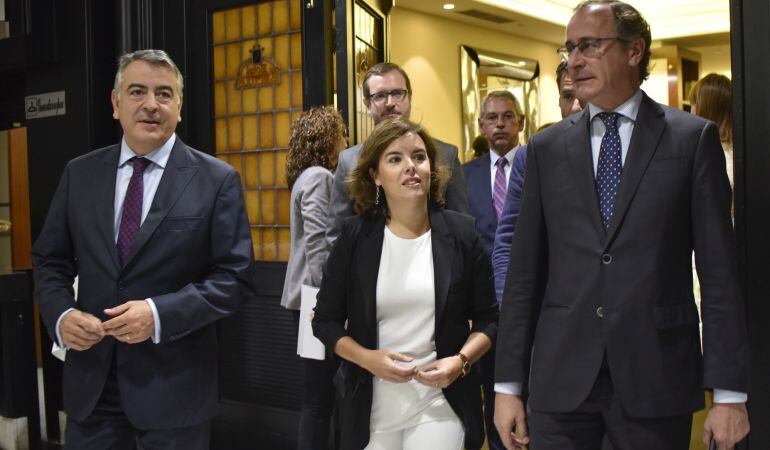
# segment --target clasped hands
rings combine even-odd
[[[60,323],[59,331],[64,345],[69,348],[79,351],[87,350],[99,342],[107,335],[112,336],[119,341],[129,344],[134,344],[143,342],[152,336],[154,332],[154,320],[150,304],[145,300],[131,300],[103,312],[112,318],[103,322],[92,314],[77,310],[72,310],[65,314]]]
[[[381,349],[379,350],[369,350],[363,362],[363,367],[376,376],[385,380],[395,383],[404,383],[413,379],[426,386],[437,388],[445,388],[452,384],[462,373],[463,363],[459,356],[445,357],[432,362],[419,369],[414,366],[406,366],[400,365],[396,362],[411,363],[414,359],[399,353],[388,350]]]

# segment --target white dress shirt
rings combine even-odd
[[[149,211],[177,136],[173,134],[163,145],[144,156],[153,163],[148,165],[143,174],[143,195],[141,223],[143,223]],[[133,173],[133,166],[127,162],[132,158],[139,156],[130,149],[124,138],[121,142],[121,148],[118,162],[117,171],[114,204],[114,237],[116,244],[119,234],[123,204],[130,180]],[[152,311],[154,322],[154,333],[151,340],[156,344],[160,342],[160,324],[158,312],[153,300],[150,298],[146,299]],[[59,346],[66,349],[62,340],[60,332],[61,321],[66,314],[75,308],[70,308],[60,315],[56,324],[56,335]]]
[[[618,130],[621,141],[621,165],[624,166],[636,118],[643,98],[642,90],[637,90],[635,94],[612,111],[620,114],[618,121]],[[600,147],[606,128],[602,120],[596,119],[596,115],[606,111],[590,103],[588,104],[590,119],[590,135],[594,172],[596,176]],[[747,393],[714,388],[713,403],[743,403],[747,401]],[[502,393],[514,395],[521,395],[522,383],[518,382],[508,382],[504,383],[495,383],[495,391]]]

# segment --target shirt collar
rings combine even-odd
[[[629,119],[635,122],[643,97],[643,93],[641,89],[638,89],[629,99],[613,110],[613,112],[619,113],[620,115]],[[606,111],[595,105],[590,103],[588,104],[590,116],[590,120],[592,121],[597,114]]]
[[[518,146],[508,151],[504,156],[508,161],[508,166],[511,167]],[[496,164],[497,160],[501,157],[491,149],[489,151],[490,163],[493,168]]]
[[[167,163],[176,138],[175,132],[163,145],[143,156],[155,164],[164,169]],[[138,156],[128,145],[124,137],[121,142],[121,149],[118,164],[119,168],[124,166],[129,159]]]

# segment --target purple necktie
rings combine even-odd
[[[505,172],[505,167],[508,162],[505,157],[500,157],[495,164],[497,167],[495,177],[493,192],[493,204],[496,214],[497,219],[499,220],[504,204],[507,190],[507,186]]]
[[[128,161],[133,167],[133,171],[125,196],[122,209],[120,226],[117,244],[118,253],[121,266],[125,263],[128,256],[133,246],[135,238],[138,233],[141,224],[143,196],[143,173],[151,161],[145,158],[135,157]]]

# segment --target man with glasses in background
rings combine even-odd
[[[522,145],[517,151],[512,163],[512,169],[504,206],[497,225],[492,253],[496,296],[499,304],[501,302],[504,284],[508,268],[511,244],[519,212],[526,165],[526,145]],[[567,72],[567,61],[562,61],[558,66],[556,71],[560,111],[563,119],[575,113],[582,111],[582,104],[575,96],[575,87]]]
[[[529,442],[537,449],[599,449],[605,431],[616,449],[688,449],[693,412],[705,407],[703,389],[714,390],[714,404],[705,420],[703,440],[729,450],[748,433],[747,396],[747,342],[744,309],[740,291],[730,210],[731,195],[717,128],[713,123],[652,101],[639,87],[648,74],[651,38],[648,24],[635,8],[620,1],[594,0],[579,3],[566,29],[566,46],[562,50],[577,96],[587,107],[530,139],[524,193],[508,270],[503,296],[496,355],[496,426],[506,447],[513,450]],[[702,291],[703,353],[699,334],[698,315],[692,292],[691,257],[693,250]],[[525,382],[529,392],[526,414],[520,395]]]
[[[376,126],[385,119],[399,118],[410,119],[412,91],[410,81],[405,71],[398,65],[386,62],[373,65],[367,72],[363,81],[363,102]],[[362,143],[341,151],[335,175],[330,204],[332,210],[326,239],[332,244],[340,234],[342,220],[354,214],[353,207],[345,181],[356,165],[362,148]],[[457,147],[434,138],[437,149],[438,161],[449,168],[451,175],[445,196],[447,209],[469,213],[465,182],[458,157]]]
[[[519,134],[524,125],[524,117],[522,109],[513,94],[507,90],[491,91],[483,100],[478,123],[481,134],[488,140],[490,151],[482,156],[464,164],[462,167],[466,182],[471,213],[476,219],[476,230],[487,252],[491,254],[498,223],[501,217],[509,183],[513,176],[515,155],[524,148],[519,146]],[[493,423],[494,411],[494,350],[487,352],[480,362],[484,393],[484,410],[487,435],[490,450],[503,450],[502,444]]]

